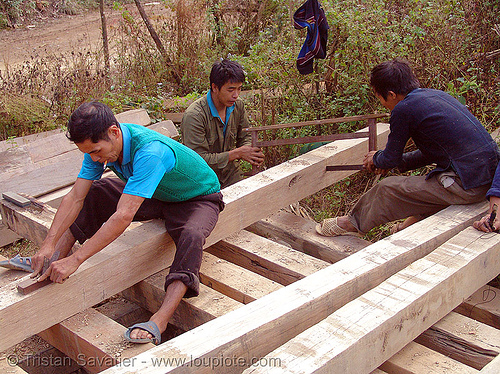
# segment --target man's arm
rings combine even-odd
[[[49,277],[54,282],[61,283],[68,277],[77,270],[80,265],[87,259],[101,250],[116,239],[120,235],[121,235],[130,224],[137,211],[145,199],[136,195],[123,194],[119,200],[116,212],[111,216],[91,238],[86,241],[82,247],[69,256],[60,260],[53,262],[49,268],[39,279],[41,281]]]
[[[39,274],[42,269],[45,256],[50,259],[55,252],[55,248],[59,240],[65,231],[73,224],[82,208],[84,200],[92,184],[92,181],[80,178],[78,178],[69,193],[65,195],[56,213],[53,221],[47,235],[38,251],[31,259],[32,263],[32,267],[34,271],[33,276]]]
[[[244,160],[248,162],[252,165],[259,166],[264,162],[264,155],[260,148],[251,146],[252,142],[251,134],[243,129],[250,127],[250,124],[245,110],[242,107],[242,111],[238,123],[237,131],[236,148],[229,152],[229,161],[238,160]]]

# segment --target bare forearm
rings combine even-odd
[[[130,224],[132,221],[119,216],[119,214],[115,213],[101,227],[92,237],[85,242],[83,246],[76,251],[73,255],[80,265],[86,260],[100,251],[121,235]]]
[[[83,200],[76,200],[69,195],[64,197],[54,217],[53,221],[46,237],[42,245],[42,246],[46,245],[55,246],[63,234],[71,225],[76,219],[83,206]]]

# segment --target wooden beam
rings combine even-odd
[[[141,125],[146,126],[150,124],[151,120],[146,110],[142,108],[138,109],[134,109],[122,112],[114,115],[118,122],[123,123],[128,123]]]
[[[487,207],[487,202],[475,205],[450,207],[395,234],[361,250],[347,258],[238,309],[187,332],[139,356],[139,365],[133,369],[137,372],[166,373],[183,371],[181,367],[154,367],[150,360],[154,357],[175,357],[191,367],[201,360],[210,360],[217,357],[235,357],[247,364],[254,358],[259,358],[288,341],[298,334],[330,315],[333,311],[366,292],[419,258],[426,255],[482,215]],[[236,369],[232,367],[218,367],[218,372],[225,373]],[[110,368],[107,374],[126,372],[119,368]]]
[[[275,282],[244,268],[221,259],[209,253],[204,253],[200,270],[200,281],[209,287],[231,298],[244,304],[247,304],[265,295],[282,288],[281,284]]]
[[[414,341],[444,355],[478,370],[481,369],[500,353],[500,331],[494,328],[454,312],[452,312],[425,331]]]
[[[308,255],[245,230],[243,230],[238,233],[232,235],[208,248],[206,251],[226,260],[241,266],[274,281],[284,285],[290,284],[328,266],[329,263]]]
[[[488,285],[484,285],[473,294],[466,299],[454,310],[457,312],[471,318],[496,328],[500,330],[500,289]]]
[[[62,284],[51,284],[23,297],[10,289],[0,289],[0,318],[4,337],[0,342],[0,351],[81,311],[129,287],[143,279],[169,266],[173,258],[174,245],[159,221],[149,221],[127,231],[103,250],[88,260],[67,280]],[[207,240],[206,246],[211,245],[282,207],[301,199],[345,177],[350,172],[325,172],[326,165],[337,160],[354,159],[361,160],[363,156],[362,150],[366,148],[366,141],[356,139],[329,144],[242,181],[223,190],[226,207],[221,214],[217,225]],[[3,220],[19,234],[32,240],[30,233],[39,238],[43,238],[50,221],[40,224],[39,216],[4,201],[1,207]],[[28,318],[28,310],[32,311],[35,304],[47,318]],[[384,139],[388,136],[388,126],[379,126],[379,136]],[[258,205],[260,209],[247,209]],[[265,205],[259,204],[263,200],[267,201]]]
[[[494,359],[480,371],[480,374],[496,374],[500,373],[500,355]]]
[[[379,367],[389,373],[420,374],[443,374],[447,373],[460,374],[477,374],[478,371],[460,362],[454,360],[417,343],[411,342]]]
[[[430,254],[406,267],[376,287],[339,309],[324,320],[285,344],[266,356],[266,361],[278,357],[282,365],[271,372],[304,373],[322,372],[361,373],[370,372],[399,351],[426,329],[450,312],[466,297],[479,287],[497,276],[500,271],[500,235],[487,235],[469,227],[439,247]],[[255,374],[265,372],[261,369],[253,368],[245,373]]]
[[[247,230],[279,242],[283,242],[297,250],[330,263],[336,262],[367,246],[371,243],[355,236],[325,237],[317,234],[315,228],[316,222],[304,218],[288,212],[281,210],[249,226]]]
[[[118,323],[100,313],[94,309],[90,308],[69,318],[39,333],[38,335],[71,358],[92,373],[99,373],[105,369],[118,364],[127,365],[131,358],[154,347],[153,343],[139,344],[127,344],[123,338],[126,328]]]

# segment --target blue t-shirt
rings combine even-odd
[[[207,94],[207,99],[209,107],[211,111],[212,116],[216,118],[219,118],[224,125],[223,130],[223,134],[225,138],[228,121],[230,117],[231,114],[235,108],[235,104],[234,104],[230,107],[226,107],[226,116],[225,120],[222,120],[213,102],[211,95],[211,90],[209,90]]]
[[[120,126],[123,138],[123,147],[122,152],[123,156],[122,165],[118,161],[107,164],[112,166],[124,176],[127,180],[123,193],[148,198],[152,197],[164,174],[172,170],[176,162],[175,156],[171,148],[159,141],[153,141],[140,148],[135,155],[133,163],[131,162],[130,141],[131,137],[130,132],[126,126]],[[81,169],[78,177],[83,179],[92,180],[96,180],[100,179],[104,171],[104,166],[102,163],[93,161],[89,154],[85,154]]]

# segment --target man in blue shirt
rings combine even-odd
[[[465,106],[443,91],[419,88],[419,82],[406,62],[396,59],[375,66],[371,73],[371,84],[377,97],[385,108],[391,111],[390,132],[385,149],[369,153],[365,156],[364,165],[367,170],[380,174],[397,167],[401,172],[433,164],[437,166],[425,176],[393,176],[385,178],[360,198],[348,215],[324,220],[317,228],[318,233],[328,236],[365,233],[381,224],[408,217],[397,229],[401,229],[452,204],[469,204],[484,200],[487,191],[492,181],[500,156],[498,147],[487,131]],[[410,137],[418,149],[412,152],[403,152]]]
[[[41,272],[44,258],[50,258],[59,251],[59,260],[53,262],[45,273],[40,276],[39,281],[49,278],[54,282],[61,283],[74,272],[87,259],[115,240],[135,220],[163,219],[167,230],[176,245],[176,254],[165,283],[166,296],[158,312],[147,322],[135,325],[127,330],[126,337],[129,341],[141,343],[151,341],[159,345],[161,335],[182,297],[197,296],[199,291],[199,271],[204,243],[217,221],[219,212],[224,208],[219,183],[215,174],[198,154],[174,140],[141,126],[132,124],[119,124],[108,107],[98,102],[83,103],[71,116],[68,125],[68,137],[85,155],[81,170],[72,189],[63,199],[47,235],[39,250],[32,258],[33,277]],[[110,168],[119,178],[101,178],[106,167]],[[70,254],[76,239],[83,245]]]

